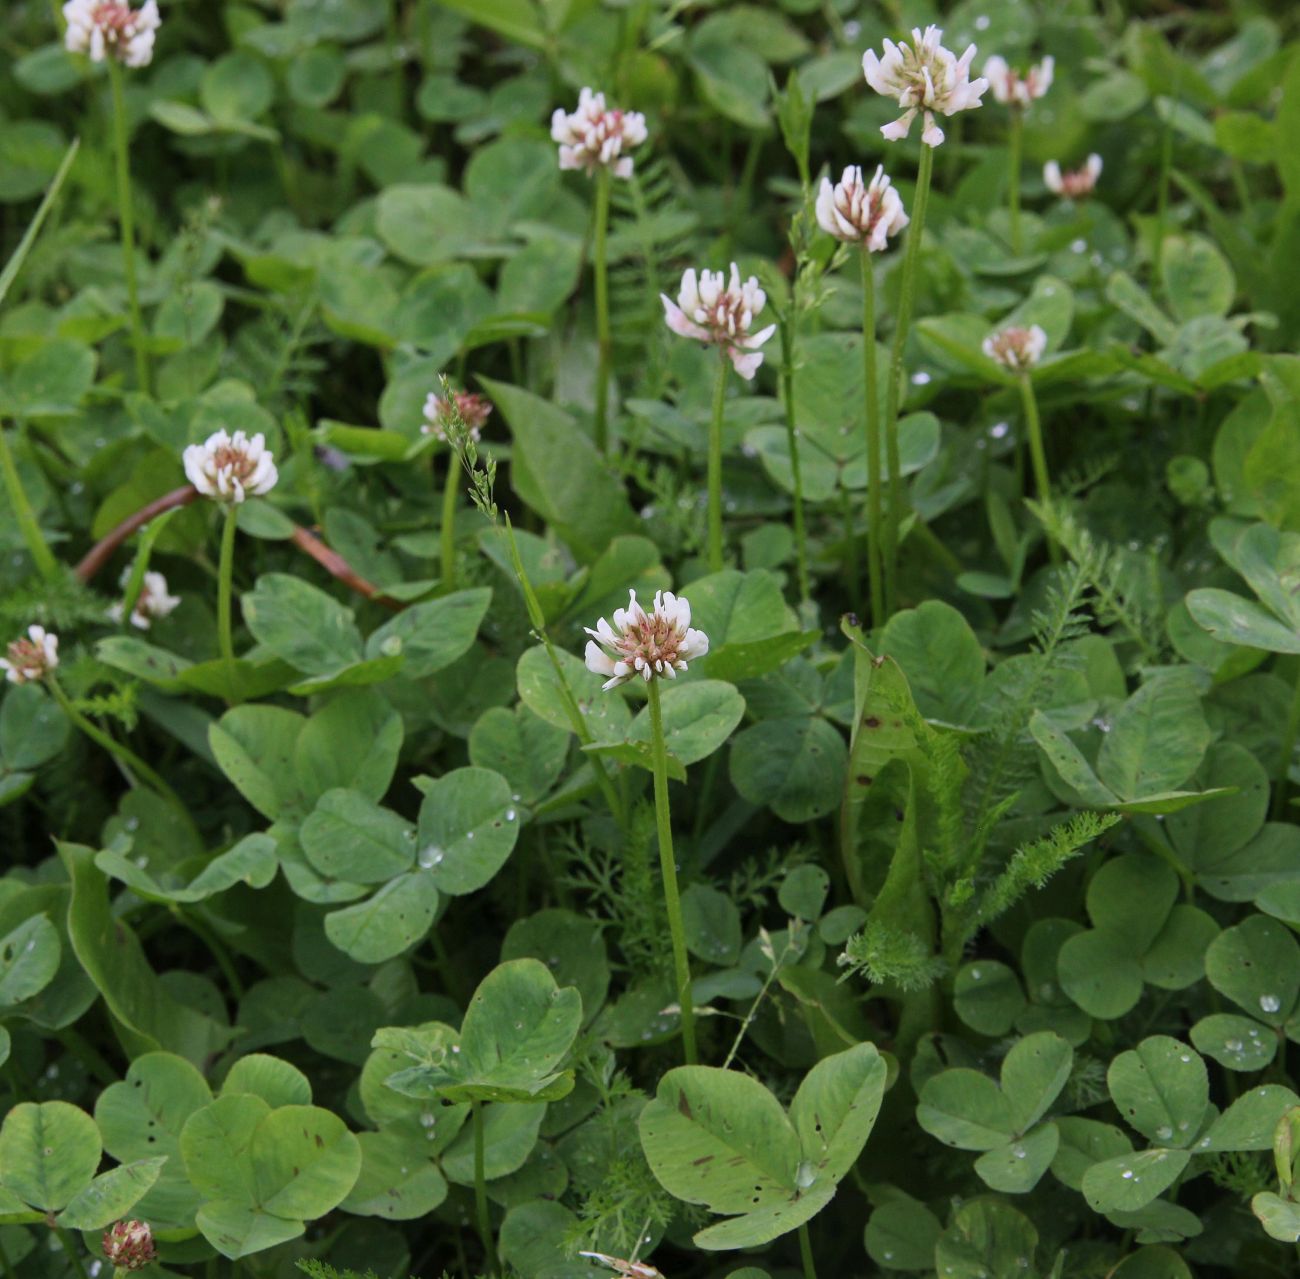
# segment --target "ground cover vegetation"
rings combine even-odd
[[[1295,758],[1300,715],[1300,33],[1293,5],[1258,2],[627,0],[9,0],[0,69],[0,1277],[692,1279],[911,1274],[939,1279],[1182,1279],[1295,1274],[1300,1233],[1300,861]]]

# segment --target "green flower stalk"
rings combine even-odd
[[[1024,115],[1033,102],[1045,95],[1052,83],[1054,72],[1054,58],[1047,56],[1022,74],[1011,67],[1004,58],[995,55],[986,62],[983,72],[993,95],[998,102],[1008,106],[1010,113],[1008,136],[1008,199],[1010,219],[1010,245],[1013,254],[1019,254],[1023,248],[1020,209],[1020,180],[1022,163]]]
[[[886,446],[889,475],[889,512],[885,532],[885,611],[888,616],[895,608],[898,547],[902,517],[902,494],[898,436],[898,422],[902,390],[903,358],[912,315],[918,261],[933,170],[933,150],[943,143],[945,135],[936,118],[980,107],[982,96],[989,86],[987,78],[970,79],[969,71],[977,50],[973,43],[958,57],[941,44],[943,30],[931,25],[923,31],[913,28],[911,44],[885,39],[883,57],[868,49],[863,56],[863,72],[869,86],[878,93],[895,100],[903,110],[902,116],[881,128],[882,135],[893,142],[906,138],[918,113],[923,121],[921,157],[903,267],[886,402]]]
[[[29,553],[40,574],[47,580],[57,577],[59,570],[58,562],[45,539],[38,520],[27,496],[3,427],[0,427],[0,472],[3,476],[5,492]]]
[[[557,107],[552,118],[551,138],[559,144],[559,162],[562,170],[582,169],[595,179],[593,267],[595,280],[598,357],[595,391],[594,435],[597,448],[604,454],[608,446],[608,396],[612,346],[609,317],[607,243],[611,178],[630,179],[634,169],[633,157],[624,153],[642,144],[648,135],[643,114],[607,108],[604,95],[585,87],[581,90],[577,109],[571,113]]]
[[[776,323],[751,333],[753,322],[766,305],[766,295],[755,276],[741,282],[737,264],[732,262],[729,279],[723,272],[685,270],[676,302],[661,294],[667,326],[675,333],[717,347],[721,358],[716,378],[708,448],[708,562],[711,573],[723,568],[723,537],[721,472],[727,360],[744,380],[752,380],[763,362],[761,348],[777,329]]]
[[[452,436],[459,432],[475,445],[480,442],[482,429],[493,409],[486,397],[472,392],[452,391],[444,379],[443,394],[431,392],[426,399],[424,407],[425,421],[421,428],[422,434],[431,435],[450,446]],[[461,470],[461,462],[456,449],[449,446],[444,483],[440,535],[441,589],[445,594],[455,590],[456,564],[456,539],[455,526],[458,492],[457,478]]]
[[[985,355],[1015,375],[1020,393],[1037,498],[1040,503],[1050,504],[1052,493],[1039,412],[1032,382],[1032,371],[1045,352],[1047,340],[1045,331],[1037,324],[1026,327],[1011,325],[996,331],[984,339],[983,350]],[[1049,533],[1048,544],[1053,563],[1059,562],[1059,549]]]
[[[674,978],[681,1014],[684,1055],[688,1065],[697,1063],[691,982],[673,842],[668,784],[668,761],[659,683],[708,653],[708,636],[690,627],[691,611],[687,601],[668,592],[656,592],[651,613],[647,613],[631,590],[628,607],[613,612],[613,626],[602,617],[595,628],[587,628],[586,665],[592,672],[606,677],[605,691],[637,678],[645,682],[649,706],[656,815],[663,888],[674,962]]]
[[[241,430],[232,435],[221,429],[209,436],[203,443],[189,446],[184,450],[183,463],[187,478],[200,494],[222,504],[225,509],[218,573],[218,633],[221,656],[228,662],[233,662],[232,605],[234,542],[238,507],[250,496],[261,496],[270,491],[278,481],[278,471],[262,434],[258,433],[250,438]]]
[[[489,1273],[494,1276],[499,1273],[499,1263],[492,1227],[486,1187],[485,1164],[485,1128],[481,1101],[476,1100],[471,1102],[474,1155],[474,1184],[477,1227],[486,1256]]]
[[[896,235],[909,223],[902,201],[880,165],[868,185],[859,166],[847,167],[835,186],[823,178],[816,206],[817,220],[822,229],[840,241],[859,246],[863,300],[862,339],[864,382],[864,437],[868,477],[868,589],[874,625],[882,625],[885,619],[882,526],[881,442],[876,349],[875,282],[871,254],[887,249],[889,238]]]

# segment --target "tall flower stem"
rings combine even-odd
[[[132,779],[139,778],[162,798],[175,805],[180,812],[188,816],[188,810],[174,791],[154,770],[127,747],[102,730],[77,709],[59,682],[51,673],[44,679],[52,695],[73,725],[89,739],[113,756],[125,769]]]
[[[1272,806],[1272,815],[1275,820],[1279,820],[1285,815],[1290,765],[1293,758],[1297,739],[1300,735],[1300,667],[1298,667],[1295,688],[1283,735],[1281,755],[1279,761],[1276,785]]]
[[[0,426],[0,466],[8,499],[29,552],[38,570],[47,580],[56,577],[59,570],[58,561],[46,542],[38,521],[27,497],[3,428]]]
[[[1010,240],[1012,255],[1020,255],[1022,248],[1020,187],[1023,141],[1023,112],[1019,107],[1012,105],[1010,112],[1008,147],[1008,197],[1010,217]]]
[[[898,426],[902,392],[904,353],[912,316],[917,270],[934,163],[933,148],[922,143],[921,155],[904,260],[886,400],[886,447],[889,478],[889,507],[885,533],[884,574],[886,619],[896,608],[898,548],[902,515],[902,482],[898,438]]]
[[[217,621],[221,656],[229,663],[233,663],[234,655],[232,631],[232,597],[234,544],[237,519],[237,506],[232,503],[225,509],[218,572],[218,596]]]
[[[715,387],[708,445],[708,564],[711,573],[723,569],[722,472],[722,440],[727,370],[727,357],[721,353]]]
[[[691,981],[673,843],[668,789],[667,752],[662,720],[661,697],[657,678],[647,683],[652,738],[654,791],[662,878],[674,962],[675,980],[680,1011],[685,1064],[696,1065],[697,1056]]]
[[[498,1274],[499,1268],[495,1242],[492,1231],[486,1188],[485,1165],[485,1140],[482,1101],[471,1102],[474,1151],[474,1182],[477,1226],[486,1256],[490,1275]]]
[[[593,255],[598,353],[595,395],[595,414],[594,429],[596,446],[601,453],[606,453],[608,446],[608,405],[611,352],[611,345],[607,266],[607,241],[610,195],[610,173],[607,165],[598,167],[595,179],[595,221]]]
[[[455,589],[455,521],[458,491],[456,482],[460,467],[455,451],[448,450],[447,467],[444,483],[440,535],[442,591],[448,594]]]
[[[876,330],[874,274],[869,247],[864,239],[861,248],[861,270],[863,297],[862,326],[864,385],[864,422],[868,483],[868,586],[873,626],[880,626],[885,622],[882,547],[883,488],[881,474],[879,400],[875,337]]]
[[[1032,467],[1034,475],[1036,495],[1040,503],[1051,503],[1051,488],[1043,440],[1040,417],[1031,379],[1027,373],[1022,373],[1018,380],[1029,442]],[[1053,564],[1060,562],[1059,550],[1053,537],[1049,533],[1048,538],[1049,550]]]
[[[87,1270],[79,1250],[77,1241],[75,1241],[70,1231],[54,1224],[53,1228],[62,1248],[79,1279],[87,1279]]]
[[[790,453],[793,489],[793,518],[796,556],[796,568],[800,600],[805,603],[810,597],[801,469],[794,405],[794,353],[796,337],[797,296],[792,296],[789,312],[780,317],[779,331],[782,348],[781,388],[784,405],[788,448]]]
[[[798,1230],[802,1265],[803,1265],[804,1279],[816,1279],[816,1269],[811,1244],[809,1228],[807,1222],[803,1222]]]
[[[111,87],[114,121],[117,196],[125,278],[128,298],[138,388],[147,394],[150,390],[150,371],[139,302],[136,271],[134,219],[130,175],[126,112],[123,89],[123,71],[117,59],[111,56],[106,59]]]

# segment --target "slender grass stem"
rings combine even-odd
[[[217,615],[220,652],[227,663],[234,663],[232,620],[233,557],[238,505],[231,503],[225,508],[218,571],[218,602]]]
[[[608,407],[610,370],[612,346],[611,342],[608,283],[607,242],[611,177],[608,167],[602,165],[596,173],[594,242],[593,256],[598,354],[595,394],[595,411],[594,430],[596,446],[602,454],[608,451]]]
[[[870,251],[865,239],[861,246],[863,368],[864,372],[864,424],[868,482],[868,591],[873,626],[881,626],[885,621],[882,540],[883,499],[878,379],[875,336],[876,330],[874,273]]]
[[[1294,692],[1284,731],[1272,807],[1272,817],[1279,820],[1285,815],[1289,780],[1289,772],[1300,730],[1300,667],[1298,665]]]
[[[788,315],[782,316],[779,328],[782,351],[781,387],[791,465],[793,490],[793,519],[795,543],[797,581],[801,601],[806,602],[810,599],[810,585],[807,562],[806,530],[804,512],[802,478],[794,404],[794,366],[796,337],[797,297],[793,297]]]
[[[1031,377],[1026,373],[1019,377],[1020,392],[1028,437],[1037,498],[1041,503],[1051,503],[1051,488],[1036,397],[1034,392]],[[1049,532],[1048,537],[1049,551],[1053,564],[1060,563],[1060,551],[1053,536]]]
[[[460,466],[454,451],[449,450],[444,485],[440,532],[441,572],[441,585],[443,593],[449,593],[455,590],[456,563],[456,544],[455,521],[458,491],[457,482]]]
[[[473,1101],[472,1106],[472,1119],[474,1150],[474,1182],[477,1226],[485,1253],[490,1274],[495,1275],[500,1271],[492,1229],[486,1188],[485,1165],[485,1145],[484,1124],[481,1101]]]
[[[711,573],[723,569],[722,456],[722,441],[727,373],[727,357],[720,352],[719,366],[716,380],[708,445],[708,563]]]
[[[122,765],[132,779],[140,779],[161,797],[176,806],[189,822],[188,810],[174,791],[155,771],[132,751],[96,725],[77,709],[53,674],[45,676],[45,681],[53,696],[73,724],[92,741],[104,749]]]
[[[123,88],[123,69],[115,57],[105,59],[108,67],[113,105],[118,213],[138,388],[146,394],[150,392],[150,368],[139,302],[135,254],[134,213],[132,199],[126,112]]]
[[[3,474],[4,486],[17,523],[32,559],[41,575],[48,580],[57,576],[59,571],[58,561],[48,546],[34,512],[23,487],[17,466],[4,431],[0,427],[0,470]]]
[[[661,699],[658,681],[652,678],[647,685],[651,725],[655,805],[663,886],[673,954],[676,990],[680,1007],[683,1044],[686,1065],[696,1065],[697,1056],[691,981],[673,843],[668,787],[667,752],[662,719]]]
[[[816,1269],[812,1250],[808,1223],[804,1222],[800,1226],[798,1231],[804,1279],[816,1279]]]
[[[1008,145],[1008,198],[1010,218],[1010,242],[1012,254],[1018,255],[1023,251],[1020,189],[1023,143],[1023,112],[1019,107],[1011,106]]]
[[[886,448],[889,477],[889,507],[885,533],[884,570],[886,619],[897,606],[897,581],[898,548],[902,519],[902,482],[898,440],[898,426],[904,370],[904,354],[913,310],[917,271],[934,162],[933,149],[923,143],[904,259],[886,402]]]

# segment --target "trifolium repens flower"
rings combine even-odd
[[[597,1260],[626,1279],[663,1279],[661,1272],[649,1263],[634,1261],[593,1251],[582,1251],[577,1255]]]
[[[1073,171],[1063,171],[1057,161],[1050,161],[1044,167],[1043,174],[1044,182],[1048,190],[1063,198],[1080,199],[1089,196],[1094,189],[1102,171],[1103,163],[1100,155],[1094,153],[1089,155],[1083,167]]]
[[[818,226],[835,238],[848,243],[864,243],[871,252],[879,252],[887,247],[888,239],[906,227],[909,221],[900,196],[879,165],[869,184],[864,183],[861,167],[850,166],[845,168],[839,182],[833,186],[828,178],[823,178],[816,206]]]
[[[480,441],[482,429],[492,411],[492,404],[486,397],[478,393],[463,391],[452,391],[452,397],[456,408],[468,431],[470,438],[476,443]],[[448,439],[446,428],[453,418],[447,399],[432,391],[426,398],[423,411],[425,421],[421,427],[421,434],[431,434],[444,443]]]
[[[65,46],[69,52],[86,54],[96,63],[111,55],[128,68],[146,67],[152,60],[155,36],[161,22],[156,0],[149,0],[137,11],[125,0],[68,0],[61,10],[66,21]]]
[[[750,331],[754,319],[764,308],[767,296],[754,276],[742,284],[737,265],[732,262],[729,281],[723,272],[702,271],[698,276],[693,268],[683,273],[677,304],[661,293],[667,325],[677,334],[719,346],[743,378],[752,379],[764,359],[759,349],[772,335],[777,326],[771,325],[754,334]]]
[[[899,140],[908,136],[912,121],[919,111],[923,114],[924,129],[921,141],[934,148],[944,142],[944,133],[935,120],[935,114],[951,116],[957,112],[982,106],[981,96],[988,87],[987,79],[969,80],[969,70],[977,49],[972,43],[959,58],[941,45],[942,30],[932,25],[923,31],[913,28],[913,45],[884,40],[884,56],[879,58],[873,50],[867,50],[863,57],[864,75],[871,88],[881,95],[895,99],[904,112],[898,120],[882,127],[881,132],[888,140]]]
[[[241,429],[231,435],[224,429],[211,434],[202,444],[191,445],[184,450],[183,460],[186,476],[201,494],[219,501],[241,503],[249,496],[261,496],[270,491],[279,479],[272,453],[266,448],[264,434],[258,433],[249,438]]]
[[[590,176],[599,168],[609,168],[617,178],[631,178],[634,166],[632,157],[624,153],[642,144],[648,138],[644,115],[607,108],[604,95],[585,87],[581,90],[577,109],[571,114],[558,107],[552,116],[551,137],[559,146],[560,167],[565,170],[582,169]]]
[[[105,1257],[119,1270],[130,1272],[140,1270],[152,1263],[156,1256],[156,1249],[151,1227],[143,1221],[133,1219],[117,1221],[103,1236],[102,1247]]]
[[[1010,66],[1006,60],[998,55],[988,59],[984,67],[984,76],[996,101],[1020,109],[1026,108],[1034,101],[1043,97],[1052,84],[1054,72],[1054,59],[1050,56],[1044,57],[1040,63],[1030,66],[1023,74]]]
[[[30,625],[26,637],[21,637],[8,645],[6,656],[0,659],[0,667],[9,683],[20,684],[41,681],[58,666],[58,636],[37,625]]]
[[[1013,372],[1023,372],[1037,364],[1045,351],[1047,338],[1043,329],[1036,324],[1028,327],[1008,326],[989,335],[982,344],[984,354]]]
[[[686,671],[689,662],[706,655],[710,643],[704,633],[690,627],[691,611],[688,601],[669,592],[656,592],[651,613],[646,613],[632,590],[627,608],[613,611],[613,627],[602,617],[595,628],[584,628],[594,638],[587,643],[585,653],[586,665],[593,673],[608,677],[603,687],[607,690],[639,676],[647,682],[656,677],[675,678],[677,671]]]
[[[132,611],[130,620],[132,625],[141,630],[148,630],[153,622],[169,615],[180,603],[180,596],[170,595],[165,575],[156,571],[148,571],[144,574],[140,592]],[[108,610],[108,617],[115,622],[121,622],[123,613],[123,601],[116,601]],[[122,574],[120,583],[124,588],[132,575],[128,567]]]

